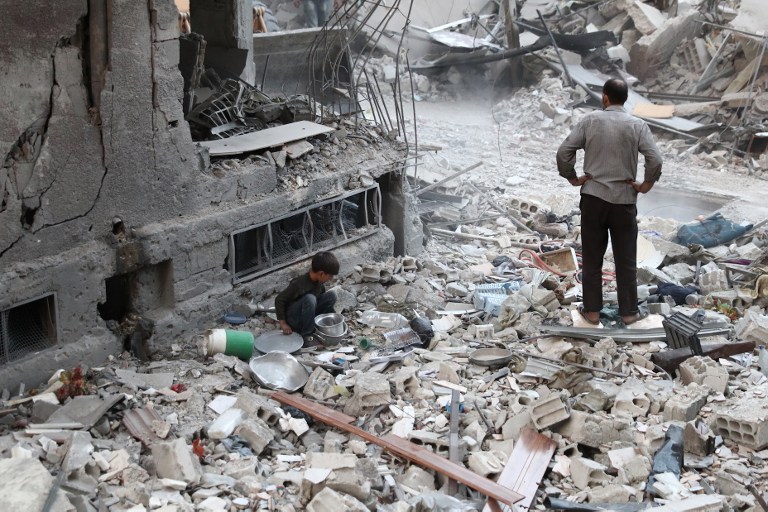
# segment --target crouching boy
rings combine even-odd
[[[287,335],[295,331],[300,334],[306,340],[311,339],[311,335],[315,329],[314,319],[317,315],[333,312],[336,299],[335,293],[326,291],[324,284],[339,273],[339,262],[331,252],[319,252],[312,258],[310,271],[306,274],[294,278],[284,290],[278,294],[275,300],[276,315],[283,333]]]

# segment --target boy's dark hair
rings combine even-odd
[[[315,272],[323,271],[327,274],[334,276],[339,273],[339,262],[333,253],[329,252],[319,252],[313,256],[311,263],[311,270]]]
[[[628,86],[626,82],[617,78],[607,80],[603,87],[603,92],[608,98],[611,104],[622,105],[628,100]]]

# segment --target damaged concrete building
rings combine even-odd
[[[102,361],[121,348],[122,337],[140,317],[154,327],[151,344],[158,349],[175,336],[191,336],[224,314],[272,292],[297,270],[289,268],[319,251],[337,248],[343,269],[368,258],[420,250],[421,225],[406,220],[410,200],[404,189],[402,169],[408,160],[406,147],[385,130],[359,117],[345,31],[304,30],[285,34],[253,34],[251,0],[191,0],[191,33],[180,38],[177,7],[172,0],[132,1],[69,0],[62,2],[3,2],[4,15],[0,21],[0,109],[0,146],[4,159],[0,175],[0,387],[37,384],[57,368]],[[253,133],[267,124],[225,118],[237,105],[216,103],[237,89],[238,98],[254,97],[256,76],[264,93],[291,92],[305,99],[302,108],[288,109],[285,97],[269,104],[283,113],[276,136],[262,144],[244,146],[245,158],[228,160],[221,153],[195,142],[187,118],[226,120],[207,132],[213,146],[233,134]],[[216,76],[218,87],[202,87],[202,76]]]

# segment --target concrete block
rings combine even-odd
[[[435,490],[435,478],[433,474],[415,465],[411,465],[397,480],[400,484],[419,492],[429,492]]]
[[[570,418],[553,429],[573,442],[594,448],[599,448],[603,445],[610,445],[615,443],[629,445],[633,444],[633,421],[631,417],[624,415],[613,416],[602,412],[594,413],[588,413],[580,411],[571,411]]]
[[[246,441],[253,452],[257,455],[261,454],[266,446],[274,439],[274,432],[265,422],[257,418],[251,418],[244,421],[236,428],[235,433]]]
[[[326,400],[338,396],[338,393],[335,389],[336,383],[333,376],[328,372],[320,367],[316,367],[311,374],[303,390],[303,394],[315,400]]]
[[[616,504],[627,503],[635,490],[624,485],[614,484],[608,484],[601,486],[590,487],[588,499],[590,503],[614,503]]]
[[[307,512],[337,512],[341,510],[352,512],[368,512],[368,508],[361,502],[351,496],[339,493],[329,488],[324,488],[314,496],[312,500],[308,503],[306,508]]]
[[[693,282],[694,270],[693,266],[685,262],[680,262],[678,263],[668,264],[663,267],[664,272],[674,279],[677,282],[684,286]],[[688,249],[683,247],[686,251],[684,256],[690,256],[690,252]],[[667,256],[665,252],[665,259]]]
[[[768,447],[768,398],[756,396],[750,392],[742,396],[732,398],[725,402],[713,404],[714,419],[710,426],[715,432],[739,445],[744,445],[757,450]]]
[[[192,451],[191,446],[187,445],[184,439],[176,439],[172,441],[156,443],[151,447],[152,456],[155,463],[157,476],[161,478],[166,478],[183,481],[189,484],[198,484],[202,477],[202,471],[198,457]]]
[[[357,416],[363,413],[365,409],[391,403],[390,387],[387,376],[373,372],[368,372],[357,375],[354,388],[353,397],[347,401],[344,411],[345,413],[353,416]]]
[[[717,269],[700,275],[700,286],[702,294],[706,295],[714,292],[718,292],[729,288],[725,271]]]
[[[620,484],[635,485],[645,481],[648,477],[652,467],[650,459],[642,454],[642,453],[637,447],[628,447],[609,451],[607,455],[610,462],[611,467],[617,470]]]
[[[530,411],[531,418],[535,427],[540,430],[551,426],[566,420],[570,416],[570,412],[567,406],[563,402],[559,395],[555,394],[537,401],[531,408]]]
[[[738,337],[747,341],[753,341],[758,344],[765,344],[768,339],[768,315],[761,315],[752,310],[747,310],[744,315],[737,323],[735,327],[735,332]]]
[[[394,374],[390,376],[389,381],[395,387],[395,393],[399,395],[408,394],[413,394],[416,390],[420,388],[420,382],[417,376],[418,368],[414,366],[410,367],[405,366],[398,369]]]
[[[258,418],[265,422],[268,426],[275,426],[282,416],[277,406],[273,404],[270,400],[254,393],[246,388],[242,388],[237,394],[237,400],[233,407],[241,409],[251,418]]]
[[[651,5],[643,3],[642,0],[636,0],[627,7],[627,11],[634,23],[636,29],[644,35],[651,34],[664,25],[667,18],[666,15]]]
[[[575,457],[571,459],[570,468],[571,476],[574,484],[578,489],[583,490],[591,486],[604,482],[608,482],[612,479],[606,473],[607,467],[590,459],[579,457]]]
[[[535,428],[531,416],[529,407],[525,407],[515,414],[514,414],[502,425],[502,435],[503,439],[508,440],[510,439],[515,440],[519,439],[523,428]]]
[[[703,421],[697,419],[686,424],[684,431],[684,448],[686,452],[701,456],[709,455],[714,452],[715,446],[715,436],[709,426]]]
[[[371,481],[356,468],[354,469],[338,469],[333,471],[325,482],[326,486],[342,494],[347,494],[359,500],[366,500],[370,496],[371,490]]]
[[[470,453],[468,461],[469,468],[474,472],[485,477],[492,477],[500,474],[504,467],[506,459],[503,454],[494,452],[485,452],[482,451]]]
[[[717,392],[723,393],[726,390],[729,378],[728,372],[725,368],[708,356],[694,356],[683,362],[679,367],[679,371],[681,382],[686,385],[693,383],[701,385],[705,385]]]
[[[628,71],[642,80],[651,76],[659,69],[668,62],[671,56],[683,40],[692,38],[699,29],[699,24],[695,22],[700,16],[699,12],[694,11],[670,19],[661,27],[650,34],[642,36],[631,48],[630,53],[631,61],[628,66]]]
[[[224,466],[224,474],[232,478],[239,480],[243,478],[255,475],[259,465],[257,457],[245,457],[247,458],[238,459],[227,462],[226,466]]]
[[[643,383],[635,379],[629,379],[621,388],[616,396],[612,410],[612,414],[616,414],[625,413],[635,418],[639,416],[643,416],[647,414],[651,404],[651,397]]]
[[[664,421],[680,421],[687,422],[696,418],[701,408],[706,402],[707,397],[710,392],[710,388],[693,383],[684,387],[674,387],[672,396],[665,402],[663,414]]]

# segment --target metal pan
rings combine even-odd
[[[276,351],[280,352],[293,353],[301,349],[303,345],[303,339],[298,333],[293,333],[289,335],[284,335],[280,329],[263,333],[254,339],[254,348],[260,353],[265,354]]]

